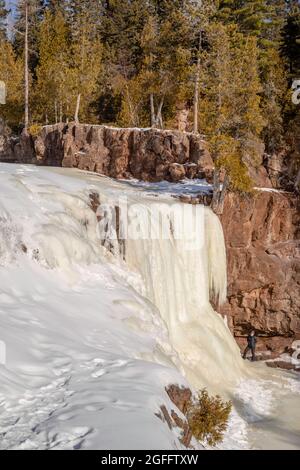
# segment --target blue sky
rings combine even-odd
[[[17,5],[17,0],[6,0],[6,5],[13,10],[14,10],[16,3]]]
[[[12,10],[12,12],[8,19],[8,33],[10,37],[11,32],[10,25],[12,25],[13,21],[13,16],[17,2],[19,1],[17,0],[6,0],[6,5],[8,8]]]

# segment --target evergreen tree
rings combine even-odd
[[[24,56],[25,17],[25,3],[28,3],[28,21],[29,35],[28,39],[29,41],[28,45],[29,49],[29,65],[30,71],[34,74],[38,61],[38,34],[41,21],[42,21],[45,10],[44,0],[19,0],[18,5],[17,3],[16,19],[13,30],[14,32],[13,42],[14,48],[18,56]]]
[[[262,98],[261,105],[266,124],[264,135],[266,147],[267,151],[271,153],[279,148],[282,142],[283,133],[282,120],[283,108],[287,85],[284,72],[285,68],[284,62],[278,52],[280,43],[281,31],[285,20],[286,10],[286,0],[274,0],[270,1],[262,0],[221,0],[218,14],[222,21],[228,23],[237,23],[239,30],[244,34],[256,37],[259,50],[258,57],[258,63],[262,86],[261,94]]]
[[[71,31],[72,35],[72,46],[71,50],[72,54],[71,67],[74,83],[74,92],[80,100],[81,104],[80,114],[83,119],[87,121],[93,122],[94,118],[92,107],[96,100],[96,93],[99,89],[100,78],[102,70],[102,60],[103,48],[97,33],[96,23],[91,23],[91,18],[88,9],[85,8],[83,3],[77,13],[76,22],[73,23],[73,27]]]
[[[39,64],[36,70],[37,81],[35,89],[34,117],[41,122],[57,122],[62,120],[63,115],[70,106],[74,104],[71,97],[72,80],[69,68],[70,44],[70,38],[69,33],[64,16],[60,10],[55,13],[51,13],[48,9],[40,26],[38,37],[38,42]]]
[[[130,76],[140,61],[141,55],[140,38],[145,24],[147,20],[149,8],[148,3],[143,0],[102,0],[102,8],[101,21],[99,26],[103,43],[107,49],[107,53],[115,63],[120,64],[123,68],[127,67],[127,74]]]
[[[287,74],[289,81],[289,88],[286,99],[284,113],[285,140],[288,146],[291,159],[290,163],[290,167],[296,176],[295,190],[300,191],[300,154],[299,147],[300,121],[299,104],[293,104],[291,97],[291,87],[294,80],[300,79],[300,6],[298,2],[291,1],[289,4],[288,13],[285,25],[282,32],[282,39],[281,52],[282,56],[286,62],[287,68]]]
[[[5,120],[7,124],[16,129],[21,124],[23,117],[24,94],[23,91],[23,63],[21,59],[16,57],[12,45],[6,40],[0,40],[0,48],[1,52],[0,57],[0,80],[5,82],[7,94],[6,99],[6,104],[0,106],[0,116]]]
[[[94,122],[94,117],[92,105],[96,98],[96,93],[98,89],[102,63],[102,46],[90,25],[87,13],[81,10],[76,29],[72,31],[68,23],[65,15],[60,8],[47,10],[39,32],[39,64],[37,68],[37,81],[35,89],[35,116],[38,120],[56,122],[65,119],[74,119],[76,101],[80,94],[80,117],[87,121]]]
[[[148,112],[143,116],[142,121],[160,127],[164,125],[163,120],[169,126],[173,126],[176,119],[176,108],[180,105],[185,107],[187,102],[191,100],[193,93],[193,84],[192,59],[195,39],[195,2],[200,8],[200,2],[184,1],[172,1],[164,0],[159,2],[152,2],[148,7],[148,15],[140,39],[140,63],[137,64],[138,76],[134,77],[129,88],[132,89],[133,82],[135,90],[139,89],[137,103],[134,105],[134,98],[129,96],[127,92],[122,107],[122,117],[126,112],[125,107],[128,111],[139,108],[143,114],[143,104],[148,108]],[[147,99],[142,100],[141,86]],[[194,6],[192,10],[192,2]]]
[[[236,23],[239,27],[240,31],[245,34],[255,35],[257,37],[262,41],[267,39],[269,30],[273,28],[273,23],[278,21],[278,8],[284,9],[284,2],[280,0],[271,1],[269,2],[265,0],[221,0],[219,7],[218,17],[222,22],[229,23]]]
[[[231,186],[236,189],[244,189],[249,188],[250,183],[246,173],[245,164],[254,164],[257,160],[257,156],[261,151],[261,144],[260,137],[264,124],[260,108],[260,95],[261,87],[259,76],[257,58],[258,51],[255,38],[247,37],[237,31],[235,26],[226,27],[216,22],[210,28],[208,32],[209,48],[203,59],[204,67],[202,75],[203,86],[205,93],[201,101],[200,116],[204,131],[208,136],[217,166],[222,166],[227,169],[231,180]]]
[[[293,5],[287,17],[286,22],[283,28],[282,35],[282,41],[281,52],[286,61],[288,65],[288,69],[289,75],[290,80],[300,77],[300,6],[298,3],[297,5]]]

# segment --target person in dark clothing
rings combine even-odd
[[[257,339],[255,335],[255,331],[253,329],[248,336],[247,339],[247,347],[246,347],[243,355],[243,359],[246,359],[246,356],[249,350],[251,351],[252,357],[252,361],[255,361],[255,351]]]

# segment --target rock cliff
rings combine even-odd
[[[242,197],[231,193],[227,195],[221,220],[223,225],[226,243],[228,266],[228,300],[226,305],[222,308],[222,312],[228,315],[230,326],[242,346],[244,343],[244,337],[252,326],[260,335],[260,348],[271,351],[282,352],[296,338],[300,338],[300,243],[299,236],[300,224],[299,201],[293,194],[271,190],[260,190],[252,197]]]
[[[93,171],[116,178],[135,178],[150,181],[157,181],[165,179],[171,181],[178,181],[185,177],[212,177],[213,163],[203,139],[192,134],[173,131],[163,131],[152,129],[118,128],[90,125],[78,125],[70,124],[66,125],[48,126],[44,127],[34,143],[36,156],[35,160],[39,164],[78,168],[84,170]]]

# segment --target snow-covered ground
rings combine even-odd
[[[117,199],[121,193],[133,193],[138,201],[146,188],[124,182],[118,183],[83,171],[0,164],[0,449],[181,449],[178,429],[171,430],[155,415],[163,403],[169,410],[172,406],[165,391],[167,385],[173,383],[187,385],[188,369],[174,336],[159,310],[147,297],[147,286],[139,273],[103,247],[97,237],[97,218],[89,206],[89,193],[97,190]],[[234,408],[223,444],[218,447],[229,449],[265,448],[274,446],[300,448],[299,410],[290,410],[299,400],[300,386],[296,375],[266,369],[262,364],[242,364],[232,345],[223,355],[236,369],[234,386],[232,380],[218,390],[233,400]],[[226,332],[219,319],[213,319],[212,312],[204,310],[208,316],[201,319],[205,333],[211,334],[212,351],[222,355],[220,335]],[[209,374],[201,360],[194,371],[201,372],[202,381],[209,380]],[[226,371],[226,363],[217,358],[212,367],[220,366],[220,378]],[[205,318],[217,327],[216,338]],[[170,190],[161,192],[160,200],[169,196]],[[162,278],[162,291],[168,280]],[[232,343],[228,336],[223,345]],[[203,351],[204,344],[199,344],[199,352]],[[147,198],[153,191],[147,187]],[[199,342],[204,341],[199,333]]]
[[[172,363],[172,349],[168,341],[166,328],[154,308],[131,287],[126,280],[135,275],[118,266],[93,240],[93,227],[90,219],[90,234],[82,226],[83,218],[95,216],[84,201],[88,201],[85,182],[46,170],[28,167],[1,165],[0,182],[1,191],[0,214],[1,231],[0,270],[0,339],[6,347],[5,364],[0,365],[0,449],[89,448],[180,448],[178,433],[173,433],[155,415],[163,404],[170,408],[164,387],[170,383],[186,383]],[[79,190],[83,191],[81,199],[78,195]]]
[[[184,383],[184,379],[174,368],[170,368],[171,361],[163,350],[165,331],[158,318],[154,318],[151,308],[130,288],[122,285],[116,274],[107,266],[85,269],[76,283],[70,287],[61,273],[43,269],[32,261],[18,260],[23,266],[11,266],[0,270],[1,287],[0,304],[1,339],[6,345],[6,364],[0,367],[1,386],[0,397],[0,449],[91,448],[97,449],[122,448],[180,448],[178,440],[155,415],[162,404],[170,405],[163,388],[169,383],[177,382]]]
[[[143,193],[152,197],[155,195],[161,197],[162,195],[173,196],[182,196],[186,195],[190,196],[194,196],[205,193],[211,193],[213,190],[213,186],[204,179],[185,179],[177,183],[173,183],[166,181],[154,182],[146,182],[134,179],[129,180],[120,180],[121,185],[123,183],[128,187],[143,189]]]

